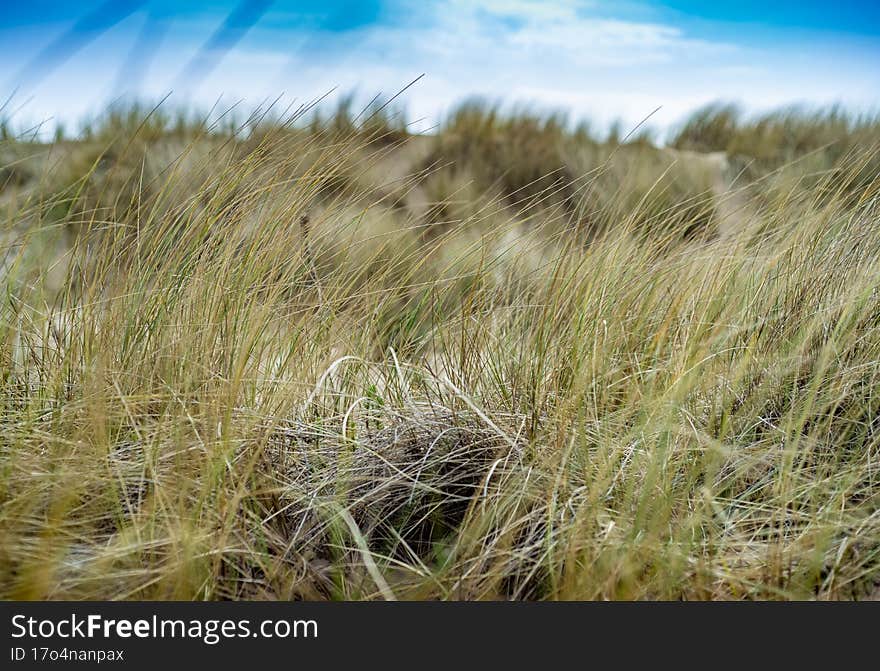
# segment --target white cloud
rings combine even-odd
[[[595,17],[580,2],[533,2],[526,0],[495,0],[479,3],[458,1],[438,7],[413,6],[407,22],[362,30],[345,37],[326,35],[326,39],[337,43],[318,60],[308,51],[295,56],[289,71],[295,75],[282,83],[288,91],[298,84],[312,90],[355,82],[363,92],[396,90],[422,71],[427,76],[406,99],[412,115],[437,120],[437,114],[465,96],[476,95],[513,102],[532,101],[540,105],[569,108],[577,115],[589,115],[604,125],[619,117],[636,124],[659,105],[668,104],[669,110],[681,111],[683,106],[657,92],[649,68],[679,68],[682,61],[700,62],[736,53],[736,46],[694,39],[675,26]],[[668,124],[672,112],[656,117]]]

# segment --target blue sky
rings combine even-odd
[[[424,0],[296,0],[209,0],[85,0],[78,2],[0,0],[0,84],[4,98],[14,89],[16,115],[29,121],[59,119],[69,125],[122,94],[154,100],[173,90],[171,100],[207,109],[221,96],[221,105],[242,101],[246,107],[283,93],[285,102],[311,100],[334,88],[341,92],[357,91],[365,100],[380,92],[391,95],[423,72],[426,76],[401,98],[410,116],[429,128],[456,102],[473,94],[505,102],[568,110],[573,118],[590,117],[599,127],[619,118],[631,126],[660,106],[650,123],[660,128],[674,123],[691,110],[713,100],[738,101],[754,111],[795,103],[814,105],[841,103],[856,110],[877,110],[880,94],[880,2],[842,0],[832,3],[756,0],[697,2],[690,0],[620,0],[613,2],[570,0],[452,0],[437,3]]]

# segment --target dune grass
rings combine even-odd
[[[650,146],[606,146],[544,118],[502,119],[466,108],[432,139],[414,138],[392,123],[255,124],[247,132],[129,122],[79,140],[5,147],[9,171],[32,171],[1,190],[3,251],[0,338],[0,597],[15,599],[845,599],[876,596],[880,579],[880,234],[876,174],[864,177],[877,148],[866,144],[811,180],[765,186],[732,235],[717,235],[709,177],[667,179],[668,170],[700,171]],[[393,175],[394,154],[414,142],[432,142],[409,174]],[[429,202],[421,211],[408,201],[418,189]]]

